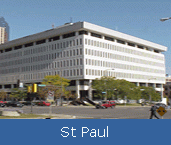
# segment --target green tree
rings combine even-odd
[[[7,93],[2,90],[0,93],[0,99],[3,100],[6,98],[7,94]]]
[[[141,86],[141,97],[146,100],[149,100],[150,102],[153,101],[159,101],[161,98],[160,94],[152,87],[147,87],[143,86],[142,88]]]
[[[64,95],[66,91],[65,87],[66,88],[68,85],[69,87],[70,80],[64,78],[59,76],[60,75],[48,75],[50,76],[45,76],[45,78],[43,80],[42,84],[51,85],[53,86],[51,87],[45,87],[47,91],[54,91],[55,97],[55,99],[59,98],[63,96],[64,96]],[[61,104],[62,106],[62,101]]]
[[[116,88],[116,84],[117,85],[115,81],[115,78],[113,77],[103,77],[105,76],[102,77],[99,79],[96,78],[93,82],[92,84],[92,88],[96,90],[95,98],[96,97],[100,97],[101,99],[103,98],[110,99],[114,97],[114,92]],[[106,92],[106,94],[102,94],[102,92]]]
[[[76,95],[74,94],[70,91],[66,91],[65,93],[65,97],[67,100],[67,105],[68,103],[70,98],[74,98],[72,99],[76,98]]]
[[[27,94],[27,89],[25,88],[13,88],[10,95],[10,98],[14,98],[16,100],[21,100],[26,98]]]
[[[131,99],[136,98],[136,96],[132,94],[136,94],[133,92],[138,91],[134,88],[136,87],[135,84],[132,83],[123,79],[119,80],[120,79],[116,80],[116,84],[117,84],[116,88],[115,93],[118,99],[119,98],[124,99],[125,95],[127,98],[127,99]]]
[[[96,96],[100,96],[102,98],[106,97],[108,99],[112,99],[116,98],[115,99],[119,98],[124,99],[125,96],[128,96],[129,99],[135,98],[135,95],[130,95],[134,92],[135,86],[136,85],[125,80],[116,79],[113,77],[102,77],[99,79],[95,79],[92,84],[93,89],[97,90],[96,91]],[[104,94],[103,96],[102,92],[106,92],[105,96]]]

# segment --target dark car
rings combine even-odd
[[[27,106],[30,106],[32,103],[32,106],[36,106],[34,105],[36,104],[30,101],[25,101],[21,103]]]
[[[167,106],[165,104],[161,103],[156,103],[158,104],[155,104],[158,108],[161,107],[165,108],[165,110]]]
[[[9,106],[14,107],[21,107],[21,108],[25,105],[23,104],[18,101],[8,101],[6,104],[7,107],[11,107]]]
[[[5,107],[5,104],[0,102],[0,107]]]

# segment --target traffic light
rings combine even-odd
[[[37,84],[33,84],[32,88],[32,92],[35,93],[37,92]]]
[[[30,93],[31,93],[31,86],[28,86],[27,88],[27,92]]]

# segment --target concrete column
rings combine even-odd
[[[14,84],[11,84],[11,89],[15,88],[14,87]]]
[[[6,88],[5,87],[5,85],[2,85],[2,89]]]
[[[88,32],[88,36],[92,35],[90,34],[92,33]]]
[[[79,80],[76,80],[76,92],[77,98],[80,98],[80,94],[79,85]]]
[[[105,39],[103,35],[102,34],[102,39]]]
[[[76,36],[80,35],[79,34],[79,32],[76,32]]]
[[[139,86],[140,86],[140,83],[138,81],[136,85]]]
[[[92,80],[89,80],[89,85],[88,94],[88,98],[92,100]]]

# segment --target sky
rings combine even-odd
[[[12,40],[47,30],[52,28],[52,23],[56,27],[64,24],[71,21],[71,17],[73,23],[80,21],[85,21],[108,28],[150,41],[156,43],[166,46],[168,48],[167,52],[164,52],[166,63],[166,73],[171,75],[171,65],[170,61],[171,51],[171,19],[164,22],[160,22],[160,18],[171,17],[171,0],[0,0],[0,17],[4,17],[10,27],[10,40]]]

